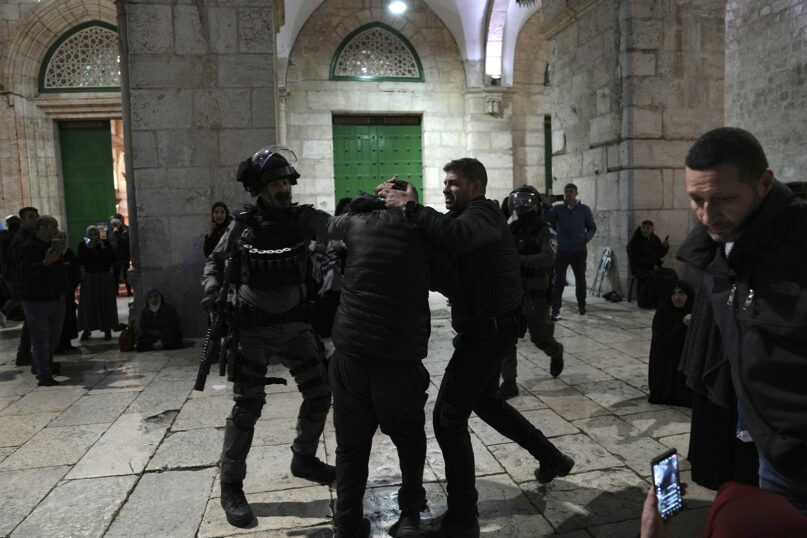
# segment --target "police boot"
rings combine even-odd
[[[413,511],[403,511],[398,521],[389,529],[388,534],[394,538],[403,537],[421,537],[425,536],[425,532],[420,527],[420,513]]]
[[[506,400],[516,396],[520,393],[517,385],[515,379],[505,379],[501,384],[498,390],[498,397],[504,400]]]
[[[295,452],[292,447],[293,457],[291,464],[291,473],[296,477],[305,479],[325,485],[331,484],[335,481],[336,477],[335,467],[324,463],[314,455],[301,455]]]
[[[554,377],[558,377],[562,373],[564,366],[563,353],[564,349],[562,344],[558,342],[558,347],[554,354],[550,355],[550,374]]]
[[[254,517],[251,509],[246,499],[241,482],[237,483],[231,483],[221,482],[221,505],[226,515],[227,521],[232,525],[241,528],[247,527],[252,521]]]

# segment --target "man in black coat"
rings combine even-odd
[[[444,373],[433,415],[435,434],[444,456],[448,499],[448,511],[430,524],[436,534],[443,536],[479,536],[474,458],[468,427],[468,417],[474,412],[503,435],[518,443],[541,463],[535,472],[537,480],[543,484],[569,473],[574,464],[573,460],[563,454],[537,429],[516,410],[497,396],[502,359],[513,352],[523,321],[520,264],[516,247],[500,209],[494,201],[485,199],[487,176],[484,165],[476,159],[464,158],[446,163],[443,194],[448,215],[417,204],[411,185],[405,192],[394,189],[391,181],[380,186],[380,194],[390,207],[402,208],[432,242],[455,257],[460,286],[452,302],[452,325],[457,334],[454,340],[454,353]]]
[[[397,496],[402,518],[389,530],[392,536],[418,535],[420,523],[419,513],[426,505],[422,477],[426,453],[425,417],[424,410],[430,375],[421,362],[427,353],[430,330],[429,289],[436,289],[447,295],[453,294],[451,274],[446,256],[434,248],[400,210],[387,208],[384,202],[366,193],[351,200],[351,212],[334,220],[328,231],[345,240],[347,253],[342,290],[333,330],[333,341],[336,349],[329,362],[330,386],[333,393],[333,415],[337,438],[336,461],[337,498],[334,519],[337,536],[368,536],[370,522],[362,517],[362,502],[368,474],[368,463],[374,433],[378,427],[391,438],[398,451],[402,480]]]
[[[761,488],[777,492],[792,502],[800,511],[807,513],[807,394],[803,387],[807,374],[807,273],[804,269],[804,254],[807,250],[807,204],[774,178],[760,143],[749,132],[736,128],[719,128],[705,134],[695,142],[686,157],[685,181],[692,207],[700,222],[686,239],[678,253],[680,259],[701,271],[724,348],[724,368],[729,367],[738,402],[738,431],[747,430],[759,450],[759,480]]]

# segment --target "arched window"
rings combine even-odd
[[[359,28],[346,37],[337,50],[332,60],[330,74],[331,80],[390,81],[424,82],[423,71],[418,55],[404,36],[392,28],[381,23],[372,23]]]
[[[56,41],[46,55],[40,71],[39,84],[39,92],[92,91],[118,91],[120,86],[120,61],[117,30],[114,26],[100,21],[91,21],[72,28]]]

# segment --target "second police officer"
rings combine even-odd
[[[518,218],[509,224],[520,257],[522,277],[530,305],[527,321],[531,341],[550,357],[550,372],[553,377],[558,377],[564,368],[563,347],[554,337],[554,324],[550,318],[550,309],[552,289],[552,278],[555,262],[555,247],[551,229],[541,217],[541,196],[533,186],[524,185],[512,191],[508,200],[509,207]],[[519,394],[516,383],[517,365],[515,353],[510,357],[504,359],[502,367],[502,383],[499,390],[499,395],[506,399]]]
[[[292,204],[291,186],[296,185],[299,175],[292,165],[297,159],[289,149],[274,146],[261,149],[239,165],[237,179],[256,200],[237,215],[207,261],[202,279],[205,296],[203,306],[210,307],[216,298],[224,276],[225,260],[232,258],[238,283],[240,355],[238,359],[233,394],[235,405],[226,420],[220,476],[221,486],[221,503],[230,524],[243,528],[252,522],[253,514],[243,492],[247,456],[251,445],[255,426],[266,400],[265,377],[270,356],[279,356],[294,378],[303,397],[297,420],[297,435],[292,444],[291,474],[323,485],[335,480],[335,469],[317,458],[316,453],[331,402],[331,393],[327,385],[327,367],[323,348],[307,320],[306,309],[308,262],[308,245],[315,236],[323,234],[330,215],[309,205]]]

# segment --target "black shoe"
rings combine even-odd
[[[353,532],[351,533],[335,527],[333,537],[336,538],[369,538],[371,535],[371,525],[368,518],[363,518],[360,523],[358,528]]]
[[[15,361],[15,365],[18,366],[32,365],[33,362],[32,355],[28,354],[18,354]]]
[[[559,452],[552,461],[545,463],[541,463],[539,468],[534,471],[535,476],[539,483],[544,484],[551,482],[554,478],[567,476],[573,467],[575,463],[573,459]]]
[[[430,537],[451,538],[478,538],[480,535],[480,529],[477,517],[472,520],[460,523],[452,519],[447,518],[447,512],[435,518],[422,522],[421,527],[424,532],[424,536]]]
[[[403,511],[398,521],[389,529],[388,534],[394,538],[403,537],[422,537],[426,535],[420,526],[420,516],[418,512],[410,511]]]
[[[554,322],[559,320],[562,319],[560,313],[555,313],[551,315],[551,320]]]
[[[221,482],[221,505],[225,512],[227,520],[231,525],[241,528],[247,527],[254,519],[253,513],[243,491],[242,483],[229,483]]]
[[[103,339],[106,341],[112,340],[111,339],[111,330],[108,329],[104,331],[104,335]]]
[[[86,330],[82,332],[80,339],[81,341],[85,341],[90,339],[91,335],[91,331],[87,330]]]
[[[61,384],[50,376],[49,378],[45,378],[38,381],[38,386],[47,386],[45,387],[53,386],[57,386]]]
[[[584,315],[586,314],[586,310],[585,307],[581,307],[580,309],[579,307],[578,314],[580,315]]]
[[[298,454],[292,450],[294,455],[291,464],[291,473],[296,477],[301,478],[325,485],[333,483],[336,478],[335,467],[324,463],[314,455],[308,455],[306,456]]]
[[[563,352],[564,349],[562,344],[558,342],[558,348],[556,352],[550,357],[550,374],[554,377],[558,377],[562,372],[564,367]]]
[[[498,390],[497,394],[499,398],[506,400],[516,396],[519,394],[519,390],[514,378],[502,382]]]

